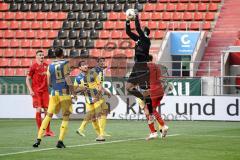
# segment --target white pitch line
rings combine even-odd
[[[184,135],[189,136],[202,137],[215,137],[228,138],[240,138],[240,136],[232,136],[228,135],[230,136],[224,135],[197,135],[185,134],[181,134]]]
[[[79,147],[90,146],[97,145],[108,144],[117,143],[130,141],[143,140],[146,138],[135,138],[133,139],[117,140],[113,141],[105,142],[92,143],[86,144],[75,145],[67,146],[67,148],[74,148]],[[4,156],[13,155],[28,153],[38,152],[45,151],[53,150],[57,150],[59,148],[53,147],[55,148],[49,148],[39,149],[25,150],[27,151],[16,152],[1,154],[0,153],[0,157]],[[180,134],[173,134],[171,135],[167,135],[167,137],[177,136]]]

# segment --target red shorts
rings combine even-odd
[[[152,100],[152,107],[155,108],[161,105],[160,104],[160,103],[162,99],[162,97],[157,97],[159,98],[154,98],[150,99]]]
[[[34,93],[36,94],[32,97],[33,99],[33,108],[39,108],[37,107],[44,108],[48,108],[49,98],[49,93],[47,92],[42,92],[40,93]]]

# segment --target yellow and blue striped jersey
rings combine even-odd
[[[96,97],[99,92],[98,90],[98,86],[102,83],[101,82],[98,76],[97,72],[96,72],[93,70],[88,70],[87,73],[80,73],[75,79],[74,85],[77,86],[82,87],[84,86],[88,88],[86,92],[85,90],[85,97],[86,103],[93,104],[94,97]]]
[[[47,74],[49,74],[50,78],[50,83],[52,87],[51,90],[51,94],[52,96],[59,95],[65,95],[69,94],[69,88],[64,77],[70,73],[70,69],[68,63],[68,61],[64,60],[56,60],[51,63],[48,68]]]
[[[101,82],[101,84],[104,80],[104,75],[103,68],[102,68],[98,66],[95,67],[91,70],[94,70],[98,75]]]

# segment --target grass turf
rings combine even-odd
[[[148,141],[144,140],[148,133],[147,125],[145,121],[108,120],[107,130],[112,136],[106,138],[108,143],[95,142],[96,136],[92,128],[91,124],[88,125],[86,133],[87,137],[81,137],[75,133],[81,121],[74,120],[70,122],[69,130],[64,142],[67,148],[63,149],[56,149],[55,147],[59,132],[60,120],[52,120],[51,125],[53,130],[56,134],[56,137],[49,137],[43,138],[41,145],[38,149],[31,148],[36,136],[36,125],[34,120],[21,120],[0,120],[0,159],[8,160],[30,160],[34,159],[41,160],[65,159],[70,160],[81,159],[88,160],[120,160],[124,159],[133,160],[153,159],[160,160],[210,160],[214,159],[229,160],[237,160],[240,156],[239,148],[240,148],[240,122],[221,122],[199,121],[175,121],[167,122],[170,129],[169,131],[169,135],[179,134],[180,135],[170,136],[163,140],[161,138]],[[16,153],[13,155],[4,155],[9,153]],[[18,152],[24,152],[27,151],[27,153],[17,153]],[[119,140],[124,140],[121,142],[116,142]],[[137,139],[135,140],[128,140],[130,139]],[[73,146],[75,145],[82,145],[80,146]]]

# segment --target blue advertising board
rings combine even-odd
[[[171,55],[192,55],[194,51],[198,40],[200,36],[200,32],[171,32],[170,36],[171,46]]]

